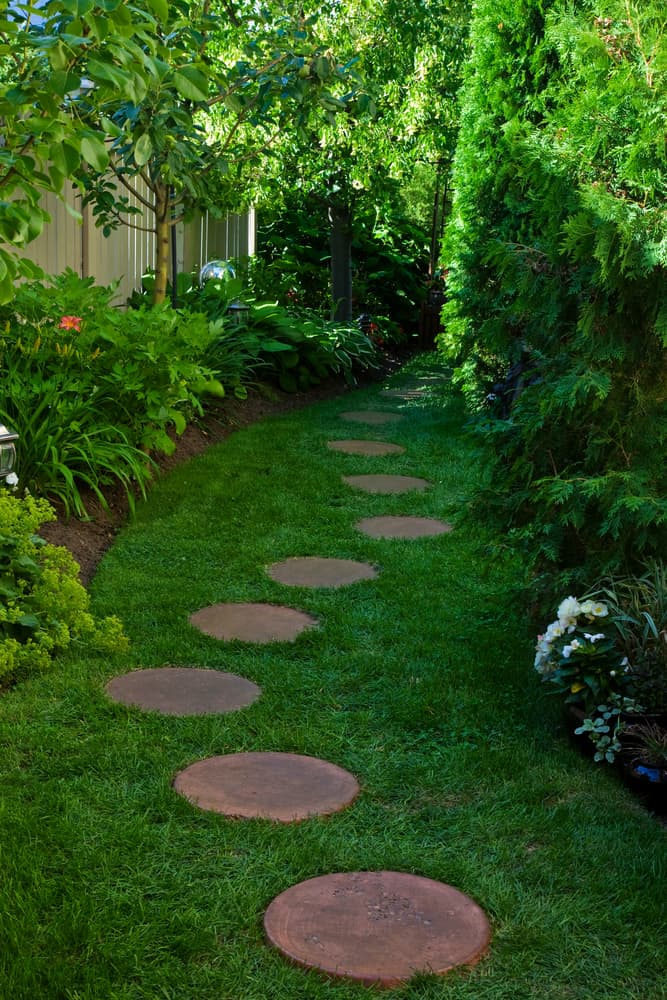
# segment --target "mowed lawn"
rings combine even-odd
[[[383,870],[417,873],[454,886],[480,903],[492,925],[491,947],[479,964],[438,977],[422,973],[390,995],[414,1000],[658,1000],[667,997],[667,830],[604,769],[579,755],[568,742],[560,705],[547,695],[532,667],[535,625],[529,620],[519,560],[481,525],[464,517],[471,491],[485,472],[485,456],[465,433],[463,407],[432,356],[421,356],[392,378],[393,386],[416,380],[425,388],[406,399],[381,395],[379,384],[241,430],[159,481],[103,561],[91,588],[96,612],[121,616],[131,643],[130,652],[111,661],[80,650],[37,679],[23,683],[0,698],[0,1000],[361,1000],[375,994],[366,987],[293,966],[265,941],[262,918],[272,898],[294,884],[324,873]],[[353,772],[362,787],[357,801],[340,813],[295,824],[234,820],[198,809],[173,791],[173,776],[195,760],[246,750],[288,751],[323,758]],[[262,687],[261,699],[227,716],[165,717],[115,704],[104,693],[107,680],[129,669],[187,664],[240,674]],[[199,632],[187,621],[192,611],[222,601],[286,604],[316,616],[319,626],[288,642],[265,646],[216,640]],[[288,587],[269,578],[267,565],[292,556],[321,556],[367,561],[379,569],[376,578],[336,589]],[[412,514],[448,520],[455,530],[437,537],[412,540],[371,539],[354,527],[361,518],[383,514]],[[427,491],[385,496],[353,490],[341,476],[377,472],[424,477],[431,485]],[[330,451],[328,439],[379,438],[405,446],[405,454],[367,458]],[[397,424],[373,427],[344,422],[341,411],[382,408],[403,415]]]

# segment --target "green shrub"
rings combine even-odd
[[[476,7],[472,30],[473,55],[464,89],[461,132],[454,169],[455,205],[446,240],[449,300],[441,349],[458,365],[457,376],[478,414],[478,429],[495,445],[498,458],[479,509],[521,544],[536,588],[549,593],[584,584],[605,571],[633,571],[641,560],[662,554],[667,546],[667,411],[667,242],[664,236],[666,157],[663,133],[657,134],[656,123],[667,117],[667,14],[657,0],[638,5],[619,0],[607,3],[603,17],[592,0],[574,6],[564,0],[482,0]]]
[[[244,385],[253,378],[276,382],[284,391],[292,392],[306,389],[333,375],[343,375],[348,382],[354,382],[354,370],[376,367],[377,350],[366,333],[356,324],[322,319],[315,311],[293,304],[289,308],[274,301],[261,301],[244,286],[244,279],[238,276],[207,281],[202,288],[186,281],[180,282],[179,307],[204,312],[211,322],[212,338],[205,354],[206,362],[220,379],[239,396],[244,396]],[[235,319],[229,314],[230,306],[241,300],[246,307]],[[387,337],[392,328],[387,322]]]
[[[18,431],[17,468],[21,486],[61,501],[66,512],[86,513],[81,491],[86,486],[103,500],[105,486],[120,481],[131,500],[135,489],[143,492],[151,473],[150,451],[170,453],[175,447],[172,434],[181,434],[192,415],[201,412],[207,394],[223,395],[223,388],[203,359],[214,334],[205,316],[194,314],[181,315],[168,306],[124,312],[109,305],[114,288],[99,288],[69,272],[49,283],[30,283],[19,288],[15,301],[0,314],[3,368],[0,374],[0,420]]]
[[[45,543],[37,534],[40,525],[55,518],[54,511],[47,502],[27,495],[22,499],[13,496],[4,488],[0,487],[0,636],[0,686],[5,686],[32,673],[48,669],[56,656],[74,643],[109,652],[123,650],[127,644],[120,621],[112,616],[99,621],[90,613],[88,593],[78,580],[78,566],[67,549]]]
[[[415,225],[401,210],[398,194],[388,182],[383,205],[357,205],[354,210],[352,254],[353,272],[353,297],[355,313],[384,317],[406,330],[416,326],[420,304],[425,295],[425,285],[428,268],[428,248],[423,229]],[[258,260],[251,264],[249,275],[252,289],[258,298],[275,299],[285,306],[298,305],[321,315],[328,315],[331,308],[330,267],[330,227],[324,202],[314,197],[305,202],[301,190],[276,215],[268,210],[261,214],[258,235]]]
[[[247,331],[258,338],[258,374],[275,380],[285,392],[304,390],[333,375],[342,375],[348,383],[354,383],[356,370],[377,367],[377,351],[368,336],[355,324],[322,319],[308,310],[288,310],[274,302],[266,303],[252,303],[245,322]]]

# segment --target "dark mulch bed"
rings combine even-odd
[[[207,410],[204,418],[189,425],[183,434],[175,440],[175,450],[171,456],[158,456],[158,474],[162,474],[204,451],[209,445],[222,441],[235,431],[266,417],[281,414],[317,401],[336,397],[350,391],[350,387],[341,379],[333,379],[304,392],[288,394],[273,388],[269,390],[249,390],[247,399],[242,401],[232,398],[221,400]],[[127,498],[122,488],[111,488],[106,494],[107,507],[103,506],[95,496],[84,496],[89,519],[59,516],[57,520],[43,525],[40,531],[41,536],[50,543],[67,547],[72,553],[80,567],[80,578],[85,585],[90,582],[101,558],[113,542],[116,534],[128,517],[129,509]],[[404,359],[387,357],[381,370],[373,372],[370,382],[382,378],[398,367]]]

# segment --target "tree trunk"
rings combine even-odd
[[[155,270],[155,284],[153,294],[153,304],[158,305],[166,300],[170,257],[170,233],[169,190],[167,186],[159,184],[156,188],[155,216],[156,230]]]
[[[342,321],[350,321],[352,317],[352,256],[351,252],[352,236],[352,224],[351,211],[349,207],[337,207],[329,206],[328,215],[331,226],[330,242],[331,260],[332,315],[334,319]]]

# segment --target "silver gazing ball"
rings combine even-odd
[[[234,267],[227,261],[221,260],[212,260],[204,265],[200,271],[199,276],[199,283],[202,287],[208,280],[217,280],[226,281],[236,278]]]

